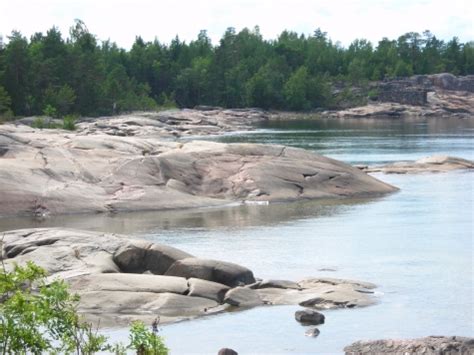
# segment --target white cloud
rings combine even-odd
[[[0,33],[6,36],[14,29],[20,30],[24,35],[29,36],[36,32],[44,32],[55,24],[66,35],[75,18],[82,19],[91,31],[101,39],[110,39],[127,48],[131,46],[136,35],[140,35],[146,40],[152,40],[156,37],[163,42],[168,42],[177,34],[187,41],[195,39],[200,29],[206,29],[215,44],[229,26],[239,30],[244,27],[253,27],[258,24],[265,38],[275,38],[282,30],[287,29],[310,34],[318,27],[327,32],[332,39],[346,45],[356,38],[367,38],[375,43],[383,37],[395,38],[406,32],[413,31],[421,32],[429,28],[439,38],[448,39],[456,35],[463,41],[474,40],[473,20],[473,5],[471,0],[387,0],[213,0],[100,0],[4,0],[0,6]]]

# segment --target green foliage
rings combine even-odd
[[[57,112],[56,108],[49,104],[43,109],[43,114],[48,117],[57,117]]]
[[[78,296],[69,293],[67,283],[57,280],[46,284],[44,270],[30,262],[23,266],[15,265],[12,271],[8,272],[3,267],[0,273],[0,292],[1,296],[0,311],[0,353],[7,354],[43,353],[67,353],[90,354],[105,349],[106,338],[93,331],[91,325],[81,320],[77,312]]]
[[[151,331],[146,328],[143,322],[135,321],[132,325],[130,329],[130,343],[129,348],[135,350],[138,355],[164,355],[168,354],[168,350],[164,344],[162,338],[157,335],[157,328]]]
[[[158,333],[157,320],[154,324],[152,330],[147,329],[142,322],[134,322],[130,330],[130,343],[126,346],[120,343],[108,344],[106,337],[98,333],[98,329],[94,329],[91,324],[85,322],[77,312],[78,296],[69,292],[68,285],[63,281],[57,280],[46,282],[46,271],[31,262],[23,266],[14,265],[12,271],[7,271],[3,263],[0,272],[0,354],[50,353],[54,354],[61,353],[91,354],[107,351],[117,354],[126,354],[128,350],[135,350],[138,354],[149,355],[164,355],[169,353]]]
[[[92,115],[104,115],[137,110],[154,110],[168,106],[191,107],[198,105],[233,107],[255,106],[264,108],[304,110],[333,104],[328,93],[331,83],[343,80],[357,86],[364,85],[369,80],[382,80],[388,77],[402,77],[417,74],[431,74],[447,71],[457,75],[474,74],[474,49],[472,42],[462,43],[456,37],[444,43],[428,31],[422,33],[408,32],[393,40],[384,38],[375,45],[364,39],[356,39],[346,48],[332,42],[326,33],[317,28],[311,36],[285,30],[274,40],[264,40],[258,27],[237,31],[233,28],[228,28],[217,45],[213,45],[205,30],[201,31],[195,40],[187,43],[176,37],[167,45],[158,41],[148,42],[138,36],[129,52],[108,41],[99,41],[79,19],[70,29],[70,38],[65,40],[59,30],[53,26],[46,34],[37,33],[28,40],[18,32],[13,32],[0,53],[0,117],[11,116],[10,108],[14,115],[39,115],[48,104],[55,108],[57,118],[69,114]]]
[[[55,115],[62,116],[70,113],[76,99],[76,96],[74,91],[69,85],[65,84],[58,89],[53,89],[52,87],[48,87],[45,92],[45,103],[50,107],[54,108],[56,110]]]
[[[73,115],[65,115],[63,119],[63,124],[62,128],[66,130],[74,131],[76,127],[75,126],[76,117]]]
[[[45,121],[43,117],[39,117],[35,118],[32,124],[32,127],[40,129],[47,128],[47,123],[46,125]]]

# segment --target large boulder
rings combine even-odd
[[[300,149],[278,146],[255,144],[230,144],[201,141],[173,142],[158,133],[152,134],[157,121],[149,117],[138,117],[119,120],[122,131],[129,126],[137,129],[132,136],[113,136],[108,134],[106,122],[84,122],[79,132],[67,132],[60,130],[40,130],[21,125],[4,124],[0,126],[0,195],[2,199],[0,206],[0,216],[25,215],[43,217],[54,214],[61,214],[175,209],[196,207],[223,206],[232,203],[290,201],[304,199],[328,199],[378,195],[393,192],[397,189],[384,183],[349,165]],[[159,265],[152,265],[160,272],[174,259],[166,261],[159,252]],[[185,111],[179,114],[178,126],[185,121],[187,116],[195,117],[195,113]],[[135,266],[139,270],[144,266]]]
[[[114,261],[120,268],[122,272],[138,273],[142,273],[146,271],[159,275],[163,274],[177,261],[183,259],[192,257],[193,256],[185,252],[169,246],[156,244],[150,245],[147,243],[139,243],[135,242],[126,245],[118,250],[114,254]]]
[[[90,320],[113,326],[125,324],[137,319],[150,323],[157,317],[164,323],[222,312],[228,309],[240,309],[268,304],[296,304],[310,301],[313,308],[335,308],[368,305],[374,302],[370,283],[333,279],[308,279],[297,282],[274,280],[256,282],[252,272],[243,266],[221,261],[196,258],[178,249],[142,240],[135,240],[123,235],[58,228],[37,228],[2,232],[0,259],[8,270],[16,264],[21,264],[31,261],[46,269],[49,275],[47,282],[60,278],[68,283],[72,291],[80,295],[79,311]]]
[[[232,287],[254,283],[255,281],[252,271],[242,266],[236,264],[214,260],[193,258],[186,258],[175,262],[166,272],[165,275],[174,276],[178,276],[188,278],[198,278],[223,284]]]

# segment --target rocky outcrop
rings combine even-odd
[[[441,155],[436,155],[434,156],[426,157],[413,162],[398,162],[380,166],[360,166],[359,168],[369,173],[380,172],[388,174],[407,174],[424,173],[428,172],[432,173],[441,172],[446,172],[456,170],[469,170],[474,169],[474,162],[466,159]]]
[[[139,318],[149,323],[158,316],[164,323],[222,312],[228,309],[240,309],[268,304],[296,304],[317,298],[321,301],[311,306],[323,309],[371,305],[376,301],[372,291],[373,285],[354,281],[331,279],[308,279],[294,283],[282,280],[278,282],[256,281],[252,271],[242,266],[222,261],[200,259],[174,248],[120,235],[56,228],[45,228],[8,231],[1,234],[2,242],[1,257],[7,268],[30,261],[46,269],[50,281],[58,278],[66,280],[72,290],[80,295],[79,311],[92,320],[100,321],[102,325],[118,326]]]
[[[148,136],[145,125],[143,135],[127,137],[118,137],[96,131],[68,132],[60,130],[40,130],[21,125],[8,124],[0,126],[0,148],[3,153],[0,158],[0,216],[19,215],[44,216],[50,214],[159,210],[198,207],[217,206],[254,201],[267,202],[323,198],[343,198],[359,196],[372,196],[392,192],[396,189],[344,163],[303,150],[289,147],[253,144],[229,144],[199,141],[184,142],[168,141],[159,136]],[[163,259],[163,265],[155,265],[156,268],[167,268],[170,263]],[[124,251],[123,258],[134,251]],[[151,265],[135,265],[138,269]],[[161,253],[157,250],[148,253]]]
[[[413,355],[417,354],[436,355],[468,355],[474,353],[474,338],[453,336],[449,337],[445,336],[431,336],[423,338],[406,340],[391,340],[359,341],[344,348],[345,355],[379,354],[402,355]]]
[[[247,130],[253,129],[254,124],[268,120],[269,115],[265,110],[251,108],[243,109],[225,109],[217,107],[205,107],[201,106],[196,109],[175,109],[157,112],[138,112],[118,116],[106,117],[101,117],[97,119],[89,119],[85,118],[77,125],[77,129],[80,133],[89,135],[97,133],[115,136],[141,136],[171,138],[222,134],[227,132]],[[33,121],[30,117],[19,121],[29,124]]]
[[[380,82],[374,82],[369,85],[373,96],[372,101],[365,105],[350,108],[337,111],[329,111],[322,114],[332,117],[343,118],[386,117],[448,117],[471,118],[474,113],[474,75],[458,77],[447,73],[431,75],[418,75],[408,78],[391,79]]]

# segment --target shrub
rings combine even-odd
[[[48,117],[55,117],[57,116],[57,112],[56,108],[49,104],[43,109],[43,114]]]
[[[76,117],[73,115],[65,115],[63,119],[63,127],[61,128],[72,131],[76,129],[75,125]]]
[[[42,129],[46,127],[46,125],[44,119],[42,117],[38,117],[33,121],[32,126],[33,128],[37,128]]]
[[[0,354],[53,353],[64,353],[91,354],[101,351],[108,351],[118,354],[126,354],[128,350],[136,350],[139,355],[166,355],[168,351],[158,334],[157,323],[154,323],[153,330],[148,330],[142,322],[134,322],[130,331],[130,343],[127,347],[120,343],[109,345],[105,336],[98,334],[98,329],[94,329],[90,323],[85,322],[77,312],[79,296],[69,292],[68,286],[62,279],[46,283],[46,271],[30,262],[24,266],[15,265],[11,271],[7,271],[3,263],[0,272]]]

